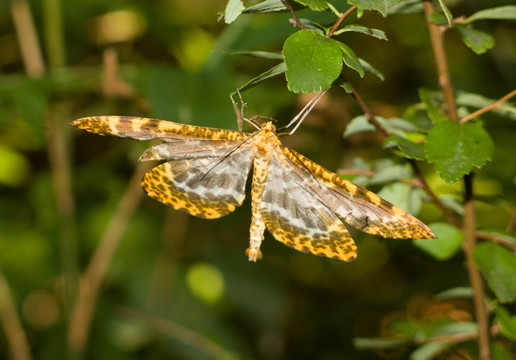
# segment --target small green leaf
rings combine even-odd
[[[375,176],[371,180],[368,184],[374,185],[378,184],[391,183],[395,181],[403,180],[411,177],[412,173],[410,169],[406,166],[402,165],[397,165],[393,164],[382,168],[377,171]]]
[[[387,338],[362,338],[358,337],[353,339],[353,343],[354,347],[360,350],[365,350],[367,349],[372,350],[393,349],[398,348],[403,345],[407,343],[406,339],[395,338],[391,339]]]
[[[439,108],[438,104],[437,104],[431,91],[430,91],[421,87],[418,91],[421,100],[425,107],[429,117],[436,124],[440,122],[448,120],[447,116],[442,113]]]
[[[350,48],[346,45],[344,43],[338,42],[342,50],[343,58],[344,63],[349,67],[353,69],[359,73],[360,77],[364,77],[364,69],[361,64],[358,57],[356,55],[351,48]]]
[[[377,77],[382,81],[385,79],[382,73],[366,61],[361,58],[359,58],[360,63],[364,69],[364,70],[369,72]]]
[[[306,6],[315,11],[322,11],[327,9],[328,8],[328,4],[323,0],[293,0],[298,3]]]
[[[471,287],[457,287],[455,288],[449,289],[442,292],[438,293],[435,297],[437,300],[442,301],[453,299],[458,299],[462,298],[467,299],[472,299],[473,297],[473,291]]]
[[[378,193],[379,196],[392,203],[399,207],[405,211],[411,214],[415,214],[419,213],[422,203],[422,190],[409,185],[409,184],[398,182],[384,186]]]
[[[507,5],[509,6],[503,6],[487,9],[482,10],[475,13],[463,21],[463,23],[470,23],[477,20],[482,19],[488,19],[511,20],[516,20],[516,6]]]
[[[229,0],[226,6],[226,8],[224,14],[224,20],[226,24],[229,24],[235,21],[245,8],[245,7],[242,0]]]
[[[285,59],[286,71],[286,76],[289,90],[297,93],[302,92],[308,93],[328,88],[339,75],[342,69],[343,61],[342,53],[340,43],[332,39],[328,39],[313,30],[304,29],[297,32],[290,36],[285,42],[283,49],[283,55]]]
[[[430,239],[414,240],[413,244],[420,249],[437,259],[442,261],[452,258],[459,250],[463,240],[463,236],[462,232],[450,224],[444,223],[434,223],[429,226],[436,236],[436,239]]]
[[[386,36],[385,32],[380,30],[366,27],[361,25],[356,24],[352,24],[343,27],[335,32],[334,35],[338,35],[343,33],[346,32],[356,32],[368,35],[376,38],[382,40],[388,40]]]
[[[399,136],[389,136],[385,141],[385,147],[389,147],[393,145],[397,147],[406,158],[418,160],[424,160],[425,158],[424,146],[425,146],[423,142],[419,143],[415,143],[406,138]]]
[[[0,144],[0,185],[15,186],[21,186],[27,179],[30,172],[30,164],[25,156],[14,149],[6,145]]]
[[[500,329],[502,334],[507,338],[513,341],[516,341],[516,316],[511,316],[505,307],[498,306],[495,311],[497,319],[500,325]]]
[[[364,10],[375,10],[381,13],[385,17],[387,14],[389,7],[392,7],[403,0],[348,0],[348,4],[357,6],[359,16],[361,16]]]
[[[460,322],[453,322],[442,326],[437,329],[433,332],[433,336],[439,336],[459,334],[470,333],[474,333],[478,331],[478,325],[474,322],[469,322],[464,321]]]
[[[473,255],[475,262],[487,281],[488,285],[501,303],[511,302],[516,300],[516,255],[509,250],[500,245],[490,242],[483,242],[476,246]]]
[[[266,0],[254,5],[253,5],[247,8],[242,12],[246,13],[266,13],[283,11],[287,10],[287,9],[281,0]]]
[[[457,25],[457,26],[452,27],[458,31],[464,43],[470,48],[477,54],[481,54],[485,52],[494,46],[494,38],[490,34],[480,31],[474,29],[470,26]]]
[[[283,60],[283,56],[279,53],[275,52],[259,51],[247,51],[233,50],[229,50],[219,49],[222,53],[230,55],[244,55],[261,58],[279,60]]]
[[[191,292],[200,299],[208,303],[215,303],[221,299],[225,291],[225,284],[223,275],[218,268],[208,263],[198,262],[200,263],[193,264],[188,270],[186,276],[186,282]]]
[[[265,80],[269,79],[273,77],[281,74],[285,72],[286,70],[285,63],[283,62],[279,64],[261,74],[250,80],[245,84],[241,87],[238,88],[241,92],[248,89],[253,87],[259,83]]]
[[[490,161],[494,148],[493,142],[488,134],[480,125],[470,122],[461,124],[461,123],[450,121],[444,121],[435,125],[428,135],[425,144],[425,150],[428,161],[435,164],[435,168],[445,182],[452,183],[472,171],[474,167],[481,168],[486,162]]]
[[[431,360],[436,358],[440,354],[449,348],[451,345],[450,343],[441,341],[431,341],[419,347],[413,352],[409,355],[411,360]]]

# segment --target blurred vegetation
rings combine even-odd
[[[455,252],[441,261],[407,241],[396,241],[355,234],[360,254],[351,265],[298,253],[279,244],[268,233],[262,248],[264,259],[250,264],[243,251],[247,248],[250,213],[249,198],[234,214],[212,221],[197,219],[169,209],[143,195],[138,183],[144,167],[136,162],[149,143],[77,133],[67,123],[82,116],[115,114],[151,117],[211,127],[237,129],[229,94],[276,63],[272,60],[228,54],[223,51],[281,51],[284,39],[294,32],[288,12],[241,16],[231,25],[216,20],[227,4],[225,0],[102,1],[98,0],[40,1],[13,0],[0,2],[0,304],[2,327],[0,358],[173,359],[244,358],[269,359],[404,359],[416,347],[403,342],[394,347],[371,346],[359,340],[433,327],[453,321],[474,322],[472,296],[434,297],[446,289],[470,286],[463,253]],[[338,37],[386,76],[384,81],[343,70],[373,112],[386,118],[401,116],[406,107],[419,101],[417,88],[439,89],[426,24],[422,13],[384,16],[367,10],[357,22],[386,32],[389,42],[347,32]],[[333,171],[384,161],[402,162],[381,146],[383,139],[372,131],[343,138],[344,127],[363,111],[342,88],[334,88],[321,102],[286,144]],[[455,88],[497,99],[514,89],[516,82],[516,29],[513,22],[482,21],[475,25],[494,36],[494,48],[477,56],[454,34],[445,37],[450,71]],[[479,172],[475,184],[478,228],[514,232],[516,188],[515,121],[489,112],[481,118],[497,148],[490,163]],[[284,75],[278,76],[243,93],[248,116],[255,114],[273,117],[285,125],[310,98],[287,91]],[[423,170],[432,189],[455,205],[460,202],[462,189],[458,182],[448,186],[428,165]],[[453,14],[467,16],[486,7],[510,5],[511,1],[453,1]],[[477,344],[469,340],[442,354],[442,359],[473,358]],[[508,338],[498,338],[493,344],[493,358],[504,359],[516,353]],[[424,203],[418,216],[427,223],[445,221],[437,207]],[[88,313],[77,312],[77,297],[89,298],[93,320],[88,331]],[[298,11],[321,23],[333,23],[332,14]],[[91,289],[84,279],[99,279],[100,289]],[[345,0],[333,2],[341,12],[347,8]],[[514,302],[506,308],[515,314]],[[500,310],[499,318],[511,317]],[[25,330],[26,344],[19,331]],[[382,187],[370,184],[374,192]]]

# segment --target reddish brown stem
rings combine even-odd
[[[330,30],[326,36],[326,38],[331,38],[339,27],[343,20],[348,16],[354,11],[357,9],[356,6],[352,6],[352,7],[348,9],[345,13],[341,13],[339,16],[339,17]]]

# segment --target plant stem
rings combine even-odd
[[[479,354],[481,360],[489,360],[490,356],[489,333],[486,308],[484,302],[484,289],[482,279],[480,273],[476,267],[473,257],[473,251],[476,244],[476,225],[475,210],[473,192],[473,174],[471,173],[464,177],[464,214],[463,221],[464,241],[463,246],[466,257],[467,268],[474,295],[474,299],[475,313],[478,326],[478,332]],[[423,2],[426,21],[428,26],[440,85],[447,108],[447,115],[451,120],[459,122],[459,117],[457,113],[457,108],[454,93],[448,68],[443,39],[443,32],[438,25],[431,23],[430,16],[434,10],[433,2],[429,0],[424,0]]]

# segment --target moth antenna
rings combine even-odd
[[[259,124],[255,121],[253,116],[251,119],[247,119],[244,114],[244,111],[246,104],[243,100],[239,88],[237,88],[236,92],[231,93],[230,96],[235,113],[237,118],[238,129],[241,133],[242,131],[244,122],[245,122],[251,125],[258,130],[260,129],[260,128]],[[233,97],[235,93],[237,93],[240,101],[240,108],[239,106],[235,101]]]
[[[316,94],[304,107],[288,124],[280,129],[281,130],[288,128],[297,122],[297,123],[291,131],[287,133],[282,133],[282,135],[292,135],[297,129],[301,124],[306,117],[308,115],[318,102],[325,94],[329,90],[331,86],[324,90],[320,89]]]

